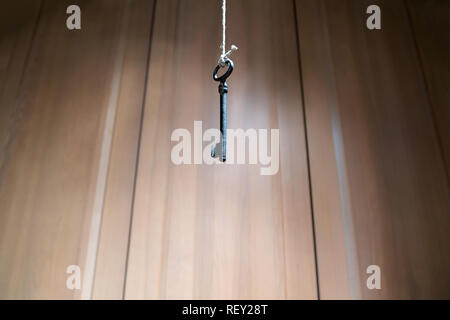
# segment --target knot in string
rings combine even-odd
[[[221,55],[218,61],[219,66],[223,68],[224,66],[225,68],[226,64],[227,60],[229,60],[229,56],[235,51],[238,50],[238,47],[234,45],[232,45],[230,50],[225,53],[221,54]]]

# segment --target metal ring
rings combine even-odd
[[[234,67],[232,60],[228,59],[224,62],[229,66],[228,69],[222,76],[218,77],[217,74],[221,67],[219,64],[214,70],[213,75],[213,79],[216,81],[225,82],[228,77],[230,76],[233,71]]]

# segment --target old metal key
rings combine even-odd
[[[228,91],[228,86],[226,81],[233,71],[234,65],[231,59],[226,59],[225,62],[228,67],[228,69],[223,75],[219,77],[217,73],[222,66],[219,65],[215,68],[213,74],[213,79],[220,82],[218,91],[220,95],[220,131],[221,133],[220,142],[213,147],[210,155],[214,158],[219,157],[220,161],[225,162],[226,160],[226,141],[227,119],[227,111],[226,98]]]

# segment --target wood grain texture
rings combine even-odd
[[[411,28],[403,1],[318,1],[296,0],[303,71],[305,105],[309,139],[320,290],[321,298],[448,298],[450,294],[450,238],[448,232],[450,225],[450,206],[449,191],[444,167]],[[377,3],[382,9],[382,31],[369,31],[366,27],[366,7]],[[366,286],[366,268],[373,264],[381,266],[382,290],[368,290]]]
[[[68,0],[19,0],[3,4],[0,13],[0,299],[121,299],[299,299],[363,298],[367,299],[450,298],[450,209],[449,170],[450,166],[449,35],[449,2],[444,0],[228,0],[228,46],[235,43],[241,49],[233,55],[236,68],[229,80],[228,128],[280,129],[280,170],[275,176],[260,176],[260,165],[174,165],[171,161],[171,134],[176,128],[186,128],[194,135],[194,120],[202,121],[203,131],[219,126],[219,94],[211,73],[218,60],[221,31],[219,1],[202,0],[77,0],[82,10],[82,31],[68,31],[65,25]],[[366,7],[374,3],[382,8],[382,31],[369,31],[366,27]],[[84,280],[81,292],[66,289],[66,267],[79,264]],[[381,266],[382,290],[368,290],[366,268],[373,264]],[[309,190],[308,150],[312,196]]]
[[[113,69],[116,64],[124,10],[127,1],[79,1],[82,11],[82,29],[78,31],[68,31],[65,25],[67,7],[71,1],[45,1],[42,10],[29,63],[26,69],[18,103],[24,110],[0,188],[0,298],[43,299],[54,298],[63,299],[80,298],[80,292],[66,289],[66,268],[70,265],[80,265],[83,277],[87,251],[92,239],[90,233],[102,147],[107,110],[112,101],[114,76],[119,70]]]
[[[0,124],[0,181],[1,181],[11,145],[15,137],[16,127],[21,117],[22,111],[18,103],[19,95],[24,94],[20,90],[23,83],[24,75],[24,71],[28,64],[37,23],[39,19],[41,5],[41,1],[27,0],[18,0],[20,1],[8,2],[3,4],[0,14]]]
[[[430,0],[422,1],[410,0],[406,2],[409,12],[413,31],[420,57],[420,62],[424,73],[426,86],[438,135],[446,165],[448,179],[450,180],[449,172],[450,172],[450,91],[450,48],[450,2],[443,0]]]
[[[93,299],[121,299],[123,295],[132,205],[138,148],[138,144],[144,97],[146,70],[148,58],[154,1],[140,0],[131,2],[126,51],[124,58],[123,71],[114,130],[104,204],[100,238],[96,264],[95,282],[93,294]]]
[[[271,298],[276,299],[317,298],[315,268],[305,143],[296,39],[295,20],[292,1],[228,1],[228,39],[241,48],[235,56],[236,69],[229,80],[228,121],[229,128],[280,128],[280,172],[273,176],[261,176],[257,165],[174,165],[171,161],[171,134],[174,129],[185,128],[193,132],[194,120],[203,120],[203,130],[217,127],[219,116],[217,85],[212,79],[212,71],[217,63],[220,39],[220,6],[214,1],[180,1],[170,0],[157,2],[139,162],[125,293],[126,298],[176,299],[199,298],[210,299],[239,298]]]

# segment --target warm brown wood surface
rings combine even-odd
[[[105,194],[101,229],[97,259],[93,297],[97,299],[122,299],[123,293],[131,215],[139,135],[142,114],[150,37],[152,25],[153,1],[139,0],[131,1],[128,31],[119,99],[111,152],[111,156]]]
[[[66,9],[71,1],[45,1],[38,24],[31,54],[28,60],[18,100],[9,102],[24,110],[11,150],[0,188],[1,213],[0,218],[0,298],[76,298],[82,295],[89,296],[90,292],[71,291],[66,288],[66,268],[70,265],[80,265],[84,277],[89,271],[87,265],[95,266],[95,231],[92,227],[94,204],[102,194],[98,187],[100,167],[104,165],[101,160],[107,152],[103,142],[108,135],[104,130],[109,109],[114,109],[114,79],[120,79],[121,70],[115,70],[116,62],[124,59],[120,56],[119,43],[123,29],[124,12],[131,12],[131,16],[140,20],[139,11],[143,16],[149,12],[133,5],[126,11],[127,1],[79,1],[83,17],[82,30],[71,32],[65,27]],[[137,67],[125,62],[124,67],[133,70],[124,72],[124,76],[134,82],[132,71]],[[140,44],[128,50],[136,49],[145,56],[147,49]],[[88,252],[93,252],[94,264],[86,260]],[[128,86],[119,91],[124,95],[130,95]],[[2,99],[2,110],[9,107]],[[83,289],[91,287],[91,283],[85,283]],[[142,81],[139,71],[135,76]],[[17,65],[17,72],[21,72],[21,66]],[[125,58],[135,60],[129,54]],[[136,31],[131,27],[130,32]]]
[[[251,165],[194,166],[190,165],[175,166],[170,160],[171,146],[170,139],[173,129],[186,128],[193,132],[193,120],[203,120],[203,129],[217,127],[219,115],[217,85],[212,79],[212,71],[217,63],[220,28],[217,17],[221,15],[217,3],[212,1],[169,1],[157,2],[138,173],[126,285],[126,298],[217,298],[271,298],[275,299],[316,298],[315,268],[300,84],[293,5],[292,1],[229,1],[228,36],[241,50],[235,54],[237,68],[229,80],[229,128],[280,128],[280,172],[273,176],[260,176],[259,166]]]
[[[4,3],[0,12],[0,299],[103,299],[234,298],[238,299],[357,298],[450,298],[450,210],[449,171],[450,166],[449,35],[449,1],[438,0],[228,0],[228,46],[235,44],[241,49],[232,55],[236,68],[229,81],[228,128],[280,128],[280,170],[275,176],[260,176],[260,165],[174,165],[170,159],[172,130],[182,127],[192,132],[195,119],[203,121],[203,131],[219,126],[219,94],[211,73],[218,59],[221,33],[219,0],[78,0],[82,13],[82,31],[68,31],[65,25],[69,0],[17,0]],[[382,9],[382,31],[366,30],[366,8],[375,3]],[[67,266],[80,265],[83,279],[81,291],[66,289]],[[382,290],[368,290],[366,268],[373,264],[381,266]]]
[[[311,171],[319,273],[320,293],[322,298],[445,298],[450,296],[450,214],[449,191],[442,157],[437,139],[430,105],[406,9],[402,1],[375,1],[382,9],[382,31],[370,31],[365,28],[366,19],[365,10],[374,1],[319,1],[297,0],[297,5],[304,85],[304,93],[311,162]],[[366,268],[373,264],[382,267],[382,290],[368,290],[366,286]]]
[[[0,13],[0,117],[0,181],[5,168],[12,142],[15,136],[17,123],[21,120],[22,108],[18,103],[19,97],[25,93],[20,90],[23,83],[24,74],[31,51],[41,6],[41,1],[27,0],[22,0],[11,2],[3,3],[2,9]],[[26,6],[27,10],[22,10]]]
[[[413,31],[419,54],[419,62],[423,70],[425,83],[436,127],[438,139],[441,146],[443,155],[445,159],[447,175],[450,181],[450,87],[450,6],[450,1],[442,0],[410,0],[406,2],[409,12]]]

